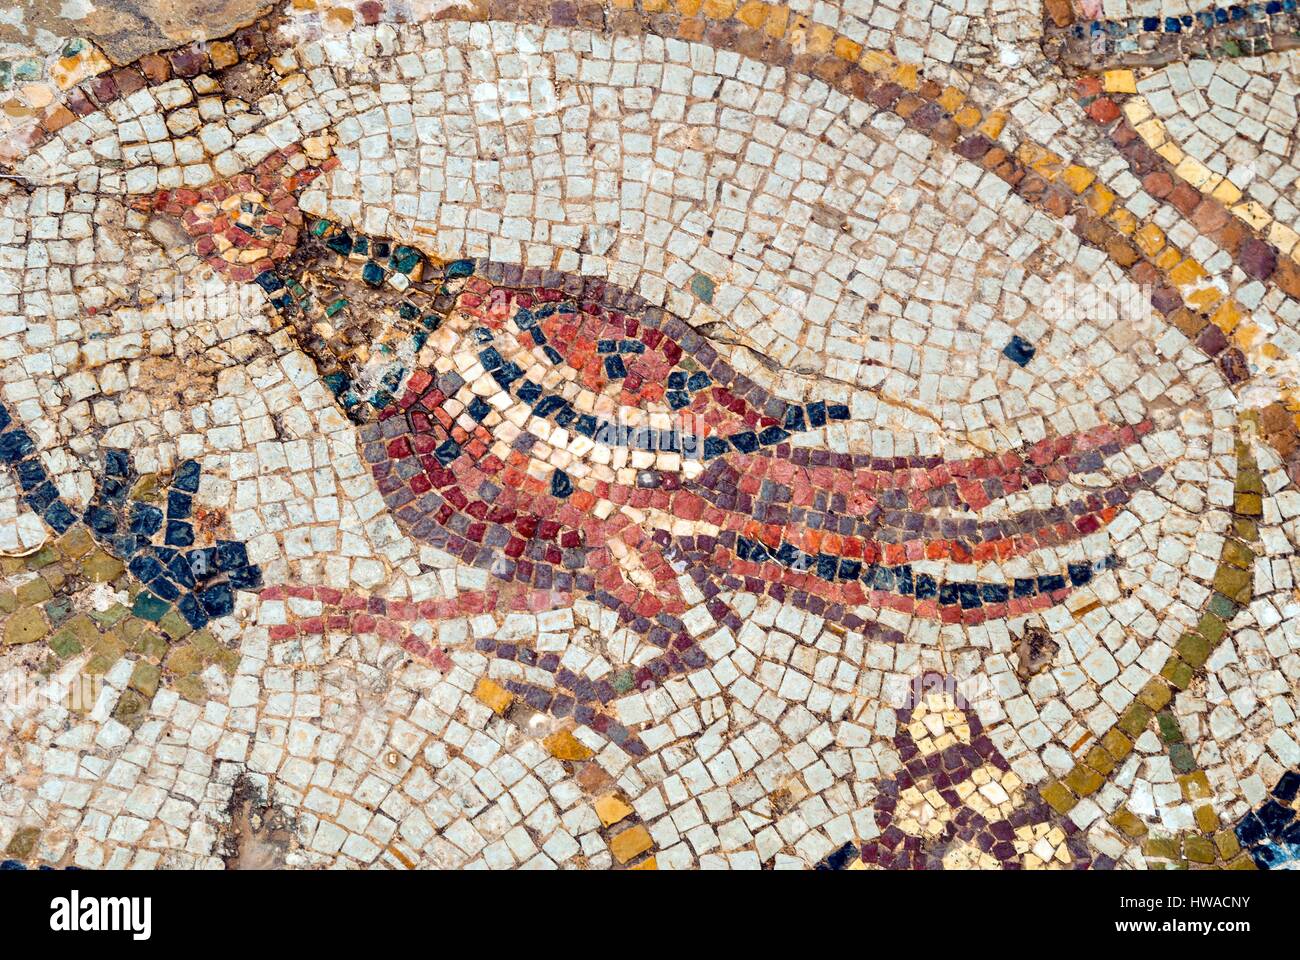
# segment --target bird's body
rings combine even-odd
[[[1134,494],[1161,475],[1141,448],[1150,420],[1051,437],[1016,450],[980,456],[883,458],[847,452],[847,403],[785,401],[734,370],[704,337],[679,318],[601,279],[472,260],[433,264],[411,243],[365,236],[325,220],[304,222],[292,250],[279,245],[278,224],[254,244],[261,259],[239,253],[250,243],[207,243],[209,263],[242,280],[253,262],[256,278],[360,428],[366,458],[393,515],[408,533],[492,574],[509,605],[511,592],[597,597],[640,634],[679,634],[690,607],[726,589],[770,594],[861,624],[870,607],[953,623],[1021,616],[1060,602],[1114,562],[1102,531]],[[202,213],[209,198],[217,227],[257,238],[284,202],[246,204],[238,191],[221,184],[188,209],[184,223],[200,243],[216,229]],[[306,182],[316,171],[291,152],[263,164],[263,196],[278,175]],[[229,212],[247,207],[246,221],[223,227]]]
[[[1082,544],[1114,518],[1135,490],[1155,480],[1160,470],[1112,470],[1107,459],[1141,442],[1150,421],[1057,437],[997,457],[881,459],[830,452],[825,433],[850,416],[847,405],[782,402],[735,372],[686,324],[608,285],[460,260],[405,292],[409,301],[423,288],[444,306],[396,395],[379,409],[366,454],[388,503],[407,530],[489,570],[504,582],[596,593],[636,619],[652,622],[661,612],[679,618],[692,603],[686,577],[758,592],[806,594],[830,606],[884,607],[950,622],[1022,615],[1058,602],[1108,564],[1106,552]],[[1024,576],[979,577],[989,565],[1025,570]]]

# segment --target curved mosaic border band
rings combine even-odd
[[[1300,47],[1300,16],[1296,0],[1261,0],[1257,2],[1215,5],[1176,15],[1147,15],[1115,20],[1076,19],[1067,0],[1047,0],[1047,51],[1067,63],[1087,69],[1128,66],[1158,66],[1191,58],[1239,58]]]

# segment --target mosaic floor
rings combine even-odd
[[[292,1],[231,32],[165,37],[124,57],[118,33],[77,36],[76,3],[0,60],[0,851],[3,867],[166,868],[1280,868],[1300,866],[1300,141],[1300,15],[1293,0],[1205,8],[1180,0],[800,0]]]

